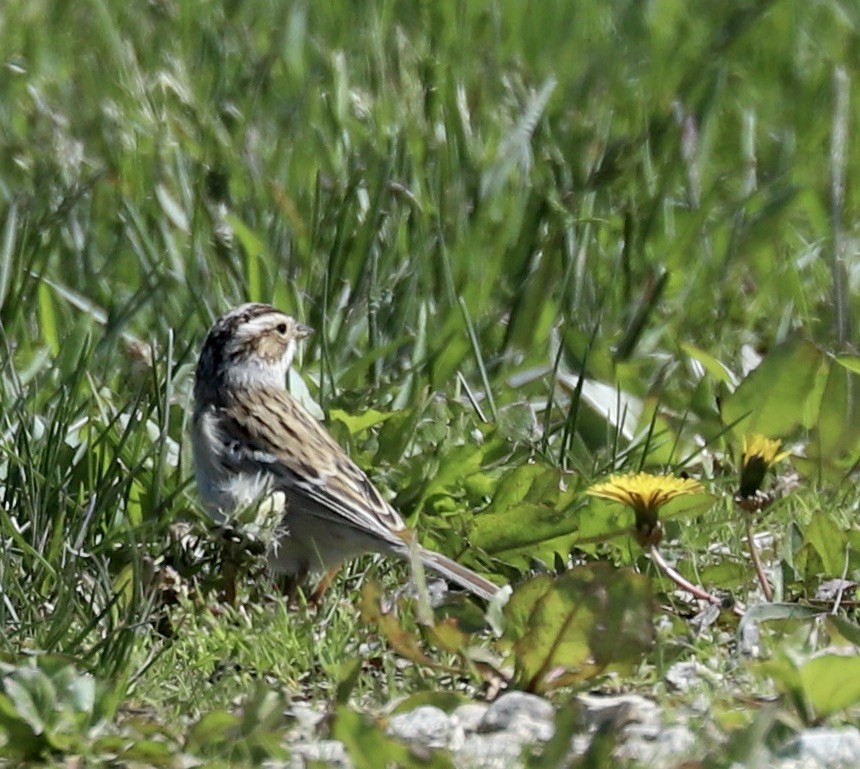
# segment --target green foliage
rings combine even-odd
[[[515,468],[500,478],[490,504],[476,516],[468,534],[471,542],[485,552],[506,563],[525,569],[535,560],[552,565],[557,555],[563,557],[570,552],[577,540],[579,518],[575,510],[575,503],[583,499],[575,476],[536,464],[527,464]]]
[[[860,686],[857,682],[857,675],[860,658],[841,654],[822,654],[809,659],[797,659],[787,653],[783,653],[764,664],[765,669],[792,703],[805,722],[814,723],[831,714],[848,709],[860,703]]]
[[[797,461],[798,467],[809,474],[838,483],[856,464],[860,456],[860,419],[857,413],[857,393],[860,386],[860,377],[853,367],[853,356],[832,357],[808,340],[791,339],[771,350],[757,367],[722,403],[722,419],[737,434],[756,432],[775,437],[794,436],[801,427],[809,431],[809,452]]]
[[[611,685],[657,692],[666,660],[701,656],[721,669],[736,701],[783,691],[781,703],[808,720],[851,718],[858,698],[829,684],[855,674],[817,639],[818,587],[829,578],[860,582],[858,358],[859,268],[852,251],[860,145],[848,140],[860,117],[855,61],[860,18],[852,5],[831,0],[710,4],[692,14],[679,2],[367,3],[361,8],[305,2],[178,0],[124,4],[92,0],[80,10],[57,0],[6,0],[0,30],[0,384],[0,646],[4,654],[4,759],[86,754],[167,765],[183,756],[251,763],[282,756],[282,702],[253,685],[260,677],[336,706],[333,729],[354,751],[409,766],[414,757],[357,712],[402,696],[446,698],[457,675],[470,695],[513,674],[513,685],[566,697],[563,687]],[[502,640],[487,637],[479,607],[463,603],[389,613],[385,593],[407,578],[406,568],[364,559],[350,566],[317,615],[306,606],[290,613],[259,573],[245,573],[235,610],[218,605],[219,555],[190,487],[186,432],[195,353],[210,321],[228,306],[247,300],[271,301],[316,328],[289,382],[430,545],[498,581],[515,583]],[[685,620],[693,611],[630,537],[631,510],[584,494],[611,471],[691,473],[710,493],[676,500],[660,510],[664,554],[684,578],[732,596],[758,624],[770,669],[729,658],[720,640],[729,612],[692,632]],[[741,440],[752,429],[781,440],[792,456],[766,473],[760,510],[735,507]],[[724,751],[743,763],[784,719],[770,711],[737,728]],[[768,536],[762,554],[777,601],[762,608],[743,539],[747,525]],[[654,605],[672,606],[674,638],[651,638]],[[156,712],[126,728],[115,703],[135,700]],[[856,652],[856,606],[840,601],[845,647]],[[581,764],[597,766],[614,737],[607,732]],[[813,637],[795,660],[788,626]],[[421,663],[406,671],[391,662],[391,649]],[[358,595],[369,572],[385,589]],[[545,760],[561,766],[563,747],[548,745]],[[502,611],[489,612],[501,633]]]
[[[192,726],[188,734],[185,747],[191,754],[202,756],[221,756],[230,761],[242,761],[252,765],[257,765],[266,759],[288,759],[288,753],[283,744],[283,729],[277,729],[286,723],[285,711],[286,699],[283,694],[273,691],[267,686],[262,684],[256,686],[244,699],[240,713],[224,711],[214,711],[206,714]]]
[[[45,759],[49,754],[79,753],[86,748],[113,717],[118,704],[119,692],[113,691],[89,675],[79,673],[70,662],[60,657],[47,655],[33,658],[22,664],[1,663],[0,670],[2,677],[0,700],[0,749],[7,756],[25,760]]]
[[[505,609],[506,627],[504,639],[511,644],[517,668],[514,680],[517,685],[532,691],[546,691],[584,681],[611,668],[621,670],[637,665],[653,643],[650,585],[646,578],[628,571],[618,571],[603,562],[574,568],[555,580],[547,576],[535,577],[517,588]]]
[[[826,373],[822,371],[825,361],[823,353],[809,341],[792,340],[771,350],[758,366],[722,404],[722,416],[727,425],[731,425],[737,434],[756,433],[777,437],[789,435],[799,427],[810,427],[821,401],[822,389]]]

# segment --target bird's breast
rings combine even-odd
[[[211,412],[203,411],[196,415],[193,421],[191,434],[196,483],[202,500],[212,518],[219,523],[232,516],[235,512],[258,502],[270,492],[270,478],[267,472],[250,472],[239,470],[234,462],[229,461],[230,448],[224,444],[217,428],[217,418]]]

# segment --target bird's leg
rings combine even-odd
[[[224,560],[223,585],[223,598],[224,602],[233,607],[236,601],[236,560],[232,557],[232,553],[228,551]]]
[[[235,605],[237,593],[236,584],[238,559],[237,548],[241,546],[237,541],[236,534],[231,526],[224,526],[221,530],[222,543],[221,550],[222,557],[223,601],[231,606]]]
[[[329,570],[319,581],[310,598],[310,602],[316,609],[320,606],[324,594],[331,585],[339,572],[341,567],[338,565]]]
[[[285,575],[282,582],[282,594],[286,597],[288,605],[291,609],[297,607],[298,603],[296,599],[298,589],[305,581],[307,577],[309,569],[307,565],[302,565],[296,573]]]

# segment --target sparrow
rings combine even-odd
[[[277,525],[266,555],[273,570],[286,575],[290,585],[300,585],[311,572],[331,573],[345,561],[366,553],[378,553],[411,561],[416,557],[422,564],[482,599],[491,600],[500,587],[442,554],[420,546],[413,531],[318,420],[286,389],[286,378],[300,342],[313,333],[312,329],[268,304],[252,303],[237,307],[220,317],[209,330],[199,357],[194,388],[194,408],[191,431],[196,482],[207,511],[217,524],[228,522],[240,511],[258,507],[276,516]]]

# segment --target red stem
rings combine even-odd
[[[709,593],[702,588],[688,581],[678,572],[665,561],[657,547],[652,545],[650,552],[651,558],[655,563],[666,575],[670,579],[682,589],[691,594],[697,599],[706,601],[713,604],[720,605],[723,603],[721,599]],[[740,616],[744,613],[737,607],[733,607],[734,613]]]

